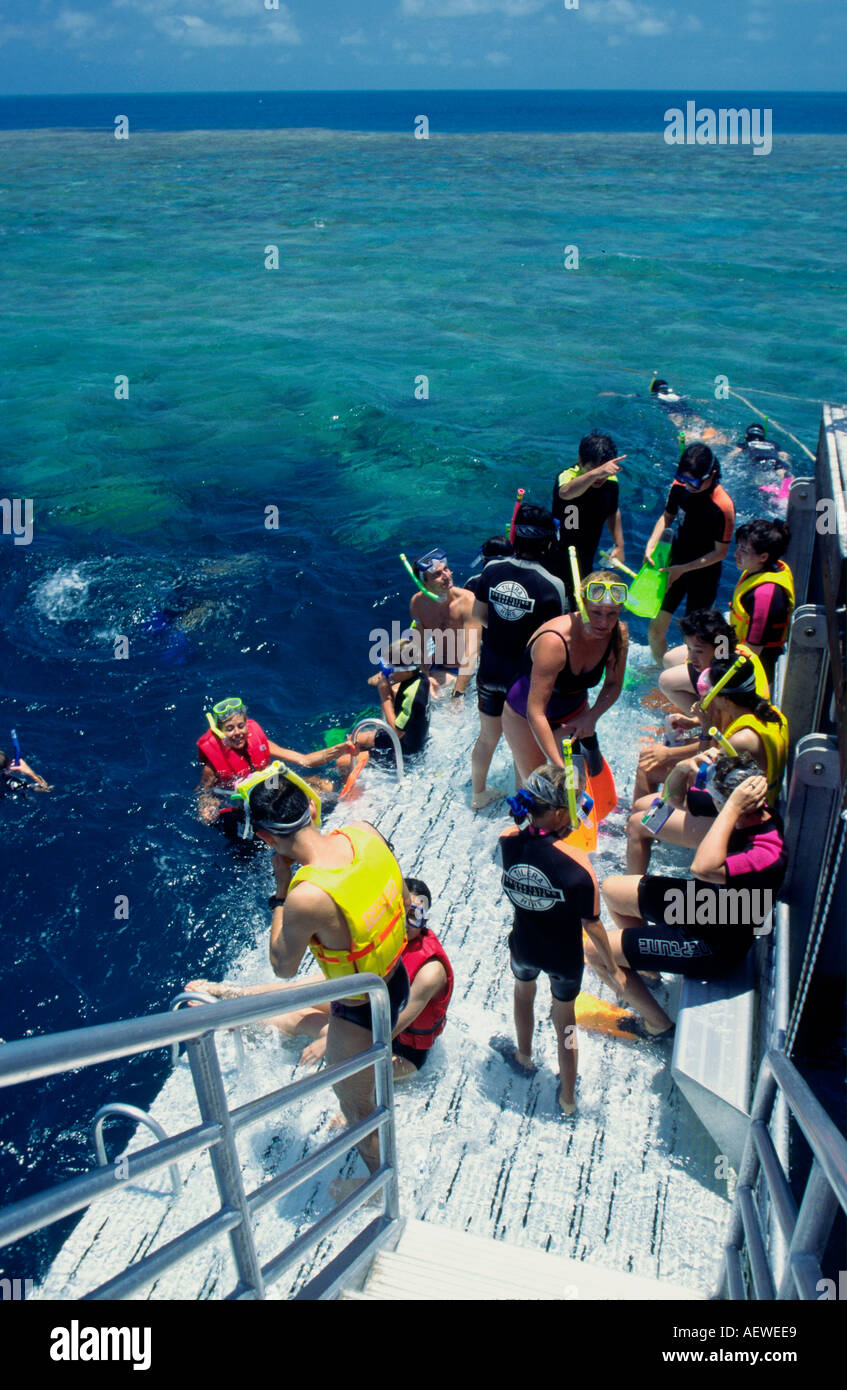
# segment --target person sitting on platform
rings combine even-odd
[[[708,728],[693,712],[698,699],[697,682],[701,674],[717,659],[745,655],[752,663],[756,673],[756,693],[766,700],[770,694],[768,679],[759,659],[744,643],[738,643],[731,625],[718,609],[705,609],[683,617],[680,623],[685,642],[664,655],[665,670],[659,675],[660,693],[678,707],[680,714],[670,716],[673,739],[669,744],[650,740],[643,744],[637,767],[633,799],[637,800],[656,790],[677,763],[694,756],[705,742]]]
[[[602,883],[602,895],[618,930],[609,932],[609,943],[616,966],[627,972],[660,971],[706,980],[726,975],[745,958],[754,940],[755,928],[765,924],[784,877],[787,860],[780,820],[767,806],[767,784],[753,756],[746,752],[734,757],[719,754],[713,764],[712,794],[719,808],[698,848],[691,866],[693,879],[635,874],[608,876]],[[661,1018],[644,1012],[645,1030],[652,1035],[672,1029],[671,1019],[652,1001]],[[616,987],[603,958],[590,941],[586,947],[588,962],[601,978]]]
[[[789,544],[790,530],[784,521],[758,519],[740,526],[736,532],[736,562],[742,573],[733,595],[729,618],[739,642],[744,642],[760,659],[769,679],[773,680],[776,662],[784,650],[795,601],[793,576],[789,567],[782,558]]]

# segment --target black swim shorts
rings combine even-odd
[[[411,1062],[418,1071],[425,1065],[431,1049],[416,1048],[400,1042],[398,1038],[392,1042],[392,1049],[395,1056]]]
[[[400,1013],[408,1001],[410,986],[409,978],[404,963],[400,961],[389,978],[385,982],[388,990],[390,1010],[390,1027],[392,1032]],[[330,1006],[331,1015],[355,1024],[372,1033],[373,1029],[370,997],[363,1004],[353,1004],[345,1000],[333,1001]]]
[[[686,614],[713,607],[718,592],[721,570],[721,565],[717,563],[700,570],[689,571],[669,587],[661,606],[661,611],[672,614],[686,598]]]
[[[554,999],[561,1002],[574,1002],[581,989],[583,970],[581,966],[578,973],[572,973],[567,976],[545,971],[549,978],[551,989]],[[541,972],[539,968],[517,961],[514,956],[510,954],[510,963],[513,976],[520,982],[527,982],[535,980]]]

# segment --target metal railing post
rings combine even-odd
[[[364,729],[374,729],[386,733],[391,741],[395,757],[398,782],[402,781],[404,776],[404,764],[400,741],[395,730],[384,721],[374,717],[369,717],[358,722],[349,735],[350,740],[354,740],[357,733]]]
[[[836,1196],[816,1158],[809,1176],[789,1248],[786,1266],[777,1296],[781,1300],[792,1300],[797,1298],[794,1269],[794,1261],[802,1257],[812,1257],[819,1268],[819,1262],[825,1248],[839,1204]]]
[[[223,1141],[210,1151],[210,1158],[222,1206],[240,1213],[241,1222],[229,1235],[237,1273],[245,1294],[258,1299],[264,1298],[264,1283],[254,1242],[250,1217],[242,1180],[229,1109],[223,1084],[213,1033],[207,1033],[187,1043],[191,1072],[202,1118],[220,1124]]]
[[[161,1124],[141,1108],[126,1103],[114,1102],[101,1106],[93,1117],[90,1127],[98,1165],[105,1167],[108,1162],[102,1132],[105,1121],[110,1117],[119,1117],[128,1119],[144,1125],[161,1141],[167,1140],[169,1136]],[[181,1191],[181,1182],[178,1164],[172,1164],[169,1170],[174,1195],[178,1197]]]
[[[387,989],[383,987],[371,994],[372,1033],[374,1044],[387,1047],[387,1055],[381,1058],[375,1068],[375,1102],[377,1107],[384,1107],[392,1118],[389,1124],[381,1127],[378,1136],[380,1167],[390,1167],[391,1176],[385,1188],[385,1215],[392,1220],[399,1218],[399,1196],[395,1128],[393,1120],[393,1075],[389,1002]]]

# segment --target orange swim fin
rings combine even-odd
[[[616,808],[618,801],[614,778],[607,762],[603,758],[602,767],[598,773],[587,778],[589,795],[594,799],[593,813],[598,824]]]
[[[587,853],[593,852],[597,846],[597,819],[596,805],[591,809],[589,824],[582,823],[566,837],[564,842]],[[588,793],[592,795],[590,787]]]
[[[339,801],[350,794],[362,770],[369,759],[369,753],[366,751],[361,751],[357,756],[354,764],[349,774],[339,795]]]
[[[635,1019],[632,1012],[587,993],[581,992],[575,1002],[575,1014],[577,1025],[590,1031],[599,1031],[611,1036],[636,1041],[640,1039],[636,1032],[628,1031],[627,1024],[635,1024]]]

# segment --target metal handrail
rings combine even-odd
[[[185,1041],[202,1124],[121,1159],[123,1179],[133,1181],[173,1164],[177,1159],[208,1151],[220,1198],[219,1210],[84,1296],[93,1299],[128,1297],[204,1245],[228,1232],[238,1279],[229,1299],[263,1299],[267,1285],[377,1192],[383,1193],[383,1212],[298,1293],[298,1298],[331,1297],[343,1281],[399,1229],[399,1214],[388,991],[383,980],[374,974],[310,983],[142,1018],[7,1043],[0,1050],[0,1088]],[[371,1003],[373,1044],[362,1052],[315,1075],[259,1097],[231,1111],[225,1094],[215,1038],[217,1032],[268,1020],[282,1012],[353,996],[367,994]],[[344,1135],[334,1138],[248,1195],[244,1190],[235,1133],[285,1104],[373,1067],[375,1079],[375,1109]],[[360,1187],[264,1264],[260,1266],[252,1225],[252,1213],[300,1184],[370,1133],[377,1133],[379,1167]],[[114,1165],[107,1164],[8,1206],[0,1215],[0,1248],[116,1191]]]
[[[175,996],[169,1007],[171,1011],[176,1011],[184,1005],[195,1006],[200,1002],[213,1004],[217,1002],[216,997],[202,991],[196,991],[186,990]],[[239,1070],[243,1070],[245,1063],[245,1054],[240,1029],[233,1029],[232,1033],[236,1056],[236,1065]],[[179,1057],[179,1043],[174,1043],[171,1049],[171,1056],[172,1064],[176,1067]]]
[[[118,1116],[133,1120],[148,1127],[159,1140],[167,1140],[169,1136],[162,1125],[145,1110],[127,1103],[113,1102],[100,1107],[93,1118],[90,1127],[98,1165],[105,1168],[108,1162],[102,1132],[106,1119],[114,1116]],[[169,1169],[174,1195],[178,1196],[181,1189],[181,1182],[178,1164],[172,1164]]]
[[[392,743],[395,756],[398,782],[404,779],[404,764],[400,741],[395,729],[381,719],[374,717],[370,717],[359,721],[350,733],[349,738],[353,742],[357,733],[366,728],[374,728],[387,733]]]
[[[725,1266],[716,1296],[742,1300],[748,1297],[741,1256],[746,1252],[754,1299],[815,1299],[821,1275],[820,1261],[839,1205],[847,1213],[847,1143],[789,1058],[774,1049],[763,1058],[750,1115],[750,1126],[738,1175],[738,1182],[725,1251]],[[813,1162],[799,1209],[795,1205],[786,1176],[767,1127],[776,1095],[780,1093],[812,1150]],[[762,1176],[787,1248],[782,1276],[776,1279],[756,1205],[756,1185]]]

